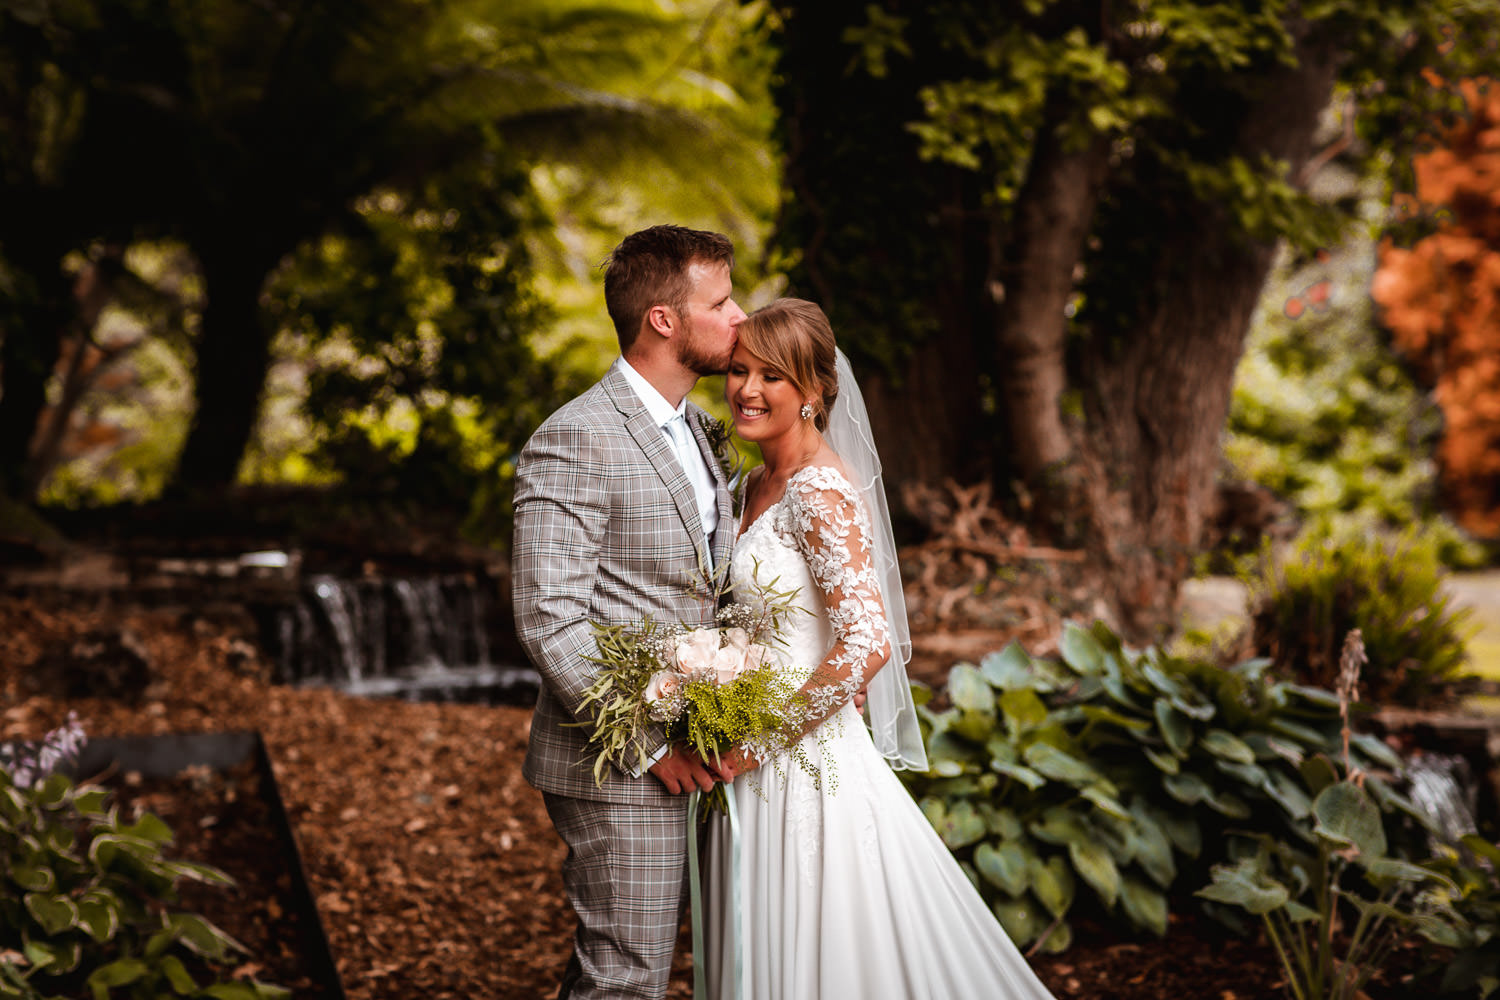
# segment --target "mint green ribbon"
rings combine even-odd
[[[708,1000],[700,878],[697,825],[703,794],[697,788],[690,794],[687,812],[687,833],[692,920],[694,979],[694,1000]],[[734,957],[733,1000],[742,1000],[743,954],[741,930],[741,901],[739,837],[736,797],[729,785],[723,787],[729,818],[732,898],[731,915]]]

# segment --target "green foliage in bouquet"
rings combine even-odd
[[[1457,607],[1443,589],[1444,569],[1435,552],[1410,534],[1395,538],[1318,532],[1308,535],[1283,556],[1268,545],[1242,566],[1240,576],[1249,589],[1253,649],[1270,657],[1278,673],[1309,684],[1333,688],[1339,671],[1340,645],[1348,632],[1357,627],[1362,633],[1369,660],[1361,681],[1366,699],[1423,708],[1453,699],[1466,675],[1466,643],[1472,635],[1467,609]]]
[[[85,997],[100,1000],[116,997],[144,1000],[171,996],[220,1000],[268,1000],[290,996],[287,991],[264,983],[232,980],[221,968],[244,948],[205,919],[179,908],[178,883],[183,879],[218,885],[232,884],[227,875],[212,867],[171,859],[164,854],[172,839],[171,829],[149,812],[132,822],[122,821],[105,788],[76,784],[60,773],[49,774],[34,785],[18,783],[6,767],[0,767],[0,997],[21,1000]]]
[[[1069,915],[1083,885],[1108,915],[1159,935],[1166,931],[1170,891],[1190,865],[1202,870],[1222,856],[1222,832],[1231,824],[1288,835],[1313,809],[1298,769],[1334,754],[1340,746],[1339,702],[1331,692],[1270,678],[1265,659],[1223,667],[1209,661],[1171,655],[1157,648],[1129,649],[1101,622],[1087,628],[1068,622],[1061,637],[1059,660],[1034,658],[1015,643],[979,663],[955,665],[946,686],[951,706],[940,712],[921,707],[930,771],[906,779],[931,823],[969,871],[1015,942],[1061,952],[1072,942]],[[1402,763],[1382,742],[1360,734],[1351,739],[1351,753],[1368,774],[1367,784],[1386,808],[1413,809],[1390,783]]]
[[[771,648],[781,644],[782,625],[796,609],[796,591],[778,591],[774,580],[758,584],[744,601],[728,604],[717,612],[718,627],[691,628],[675,623],[660,623],[648,618],[637,624],[593,624],[598,654],[590,659],[601,667],[580,701],[581,726],[589,728],[596,755],[593,767],[595,781],[602,784],[611,766],[632,769],[654,749],[658,738],[692,747],[704,760],[713,760],[736,744],[749,744],[766,754],[788,749],[806,712],[806,699],[778,665]]]

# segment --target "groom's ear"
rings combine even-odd
[[[644,318],[644,332],[650,332],[662,337],[670,337],[676,332],[678,325],[676,313],[671,307],[663,304],[659,304],[648,308]]]

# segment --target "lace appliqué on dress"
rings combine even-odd
[[[776,516],[776,531],[802,555],[825,606],[832,632],[833,644],[820,666],[814,672],[806,690],[809,700],[809,728],[826,719],[864,685],[866,671],[882,664],[889,655],[889,630],[880,596],[878,579],[868,547],[869,521],[853,487],[835,468],[819,466],[802,469],[790,478],[784,500]]]

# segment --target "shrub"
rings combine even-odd
[[[1343,636],[1356,627],[1362,632],[1369,661],[1361,681],[1367,700],[1418,707],[1439,704],[1455,697],[1466,674],[1466,641],[1471,635],[1467,609],[1457,608],[1443,589],[1444,570],[1435,552],[1412,533],[1393,538],[1356,535],[1337,537],[1325,530],[1308,534],[1281,557],[1269,545],[1241,568],[1240,576],[1249,589],[1253,649],[1271,658],[1278,673],[1307,684],[1332,688],[1337,678]]]
[[[184,878],[212,884],[230,884],[228,876],[212,867],[168,858],[163,851],[172,841],[172,831],[158,818],[146,812],[133,822],[122,821],[105,788],[76,784],[62,774],[45,772],[81,733],[70,729],[55,731],[39,748],[7,748],[6,766],[0,766],[0,984],[0,998],[35,1000],[65,996],[106,1000],[110,997],[151,998],[170,996],[224,1000],[266,1000],[290,996],[286,991],[263,983],[231,980],[219,970],[242,947],[209,922],[178,907],[177,884]]]
[[[1223,832],[1229,824],[1291,837],[1313,807],[1300,771],[1309,768],[1333,769],[1330,758],[1342,750],[1337,697],[1330,692],[1268,677],[1268,660],[1250,660],[1224,668],[1210,661],[1173,656],[1155,648],[1129,650],[1101,623],[1086,629],[1069,622],[1061,635],[1059,660],[1033,658],[1016,643],[974,665],[958,664],[950,673],[947,691],[952,706],[940,712],[921,707],[931,770],[906,778],[927,817],[967,869],[1014,940],[1057,952],[1072,941],[1068,915],[1082,884],[1109,915],[1159,935],[1166,930],[1170,890],[1189,864],[1202,869],[1223,858]],[[1381,742],[1366,735],[1351,736],[1351,755],[1368,774],[1366,785],[1384,808],[1416,811],[1390,784],[1402,761]]]

